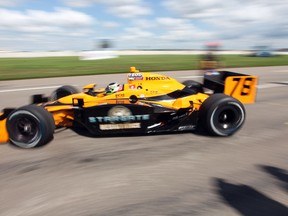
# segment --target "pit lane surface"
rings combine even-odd
[[[0,145],[0,216],[13,216],[65,215],[74,216],[128,216],[167,215],[171,216],[194,215],[232,216],[236,215],[255,216],[288,215],[288,167],[287,163],[288,153],[287,143],[288,127],[288,67],[265,67],[261,68],[251,68],[233,69],[233,71],[256,75],[260,77],[258,89],[257,104],[246,105],[247,118],[243,128],[234,136],[226,138],[208,137],[191,133],[131,137],[92,138],[81,136],[70,130],[57,131],[53,142],[41,149],[25,150],[12,147],[8,145]],[[100,88],[112,81],[125,82],[126,74],[110,75],[44,79],[0,82],[0,108],[27,105],[30,94],[41,93],[49,94],[55,87],[67,84],[81,86],[90,83],[96,82]],[[188,79],[200,79],[197,71],[165,72],[180,81]]]

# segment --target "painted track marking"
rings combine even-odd
[[[24,91],[39,90],[48,89],[57,88],[61,86],[43,86],[41,87],[37,87],[27,88],[11,89],[0,90],[0,93],[4,93],[15,92]]]

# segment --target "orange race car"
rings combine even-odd
[[[245,120],[245,109],[243,104],[255,102],[257,77],[226,71],[222,71],[206,73],[203,84],[188,80],[181,83],[174,79],[165,75],[138,71],[135,67],[131,67],[125,84],[111,83],[106,88],[96,89],[94,84],[86,85],[80,94],[74,86],[63,86],[55,90],[49,98],[42,95],[32,95],[33,103],[19,108],[11,109],[4,109],[0,114],[0,142],[5,143],[9,142],[19,147],[30,148],[42,146],[50,142],[53,138],[55,128],[66,127],[76,129],[84,129],[94,136],[105,136],[121,134],[159,133],[166,132],[189,131],[199,128],[212,135],[223,136],[230,136],[240,129]],[[213,93],[205,93],[205,89],[211,89]]]

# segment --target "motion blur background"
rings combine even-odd
[[[288,2],[284,0],[241,1],[237,0],[224,1],[220,0],[161,0],[157,1],[147,0],[52,0],[48,1],[40,0],[0,0],[0,50],[5,51],[55,51],[72,50],[77,51],[99,49],[99,41],[108,40],[112,43],[108,46],[118,50],[127,49],[202,49],[205,43],[211,41],[220,41],[224,50],[246,50],[256,46],[268,46],[274,49],[287,48],[288,22],[287,16]]]

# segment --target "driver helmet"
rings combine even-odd
[[[119,83],[115,82],[109,84],[108,85],[105,90],[107,94],[111,94],[116,92],[120,90],[121,87]]]

